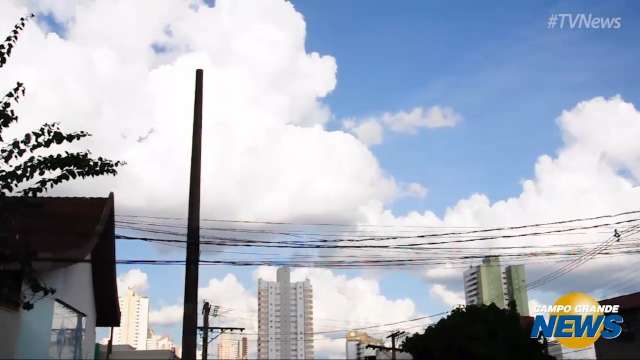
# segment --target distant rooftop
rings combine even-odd
[[[636,309],[640,308],[640,292],[636,292],[629,294],[620,296],[602,300],[599,301],[600,304],[605,305],[620,305],[620,310],[623,311],[632,309]]]

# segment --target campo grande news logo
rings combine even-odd
[[[595,299],[588,295],[580,292],[572,292],[559,297],[552,306],[539,306],[536,312],[545,312],[548,316],[548,320],[542,315],[536,315],[530,334],[531,338],[537,338],[541,332],[547,338],[553,337],[566,347],[576,349],[588,347],[601,337],[605,339],[612,339],[621,335],[623,319],[619,313],[619,305],[600,305]]]

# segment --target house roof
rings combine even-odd
[[[79,262],[88,261],[92,262],[92,272],[95,304],[96,308],[96,326],[119,326],[120,317],[115,270],[115,241],[114,200],[112,192],[107,198],[52,197],[8,197],[0,198],[0,224],[4,231],[0,235],[0,255],[10,258],[22,258],[26,256],[30,259],[46,260],[50,267],[60,267]]]
[[[611,298],[598,301],[602,305],[620,305],[620,311],[623,311],[632,309],[636,309],[640,308],[640,292],[635,292],[637,293],[633,293]]]

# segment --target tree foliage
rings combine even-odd
[[[66,133],[61,130],[59,122],[45,123],[39,128],[25,134],[21,137],[6,142],[2,136],[3,131],[19,120],[12,106],[18,103],[25,94],[25,87],[23,83],[17,82],[15,87],[8,92],[0,101],[0,197],[13,193],[18,193],[24,196],[36,196],[64,182],[74,179],[117,174],[117,168],[125,164],[121,161],[113,161],[102,157],[92,158],[90,151],[78,152],[68,152],[46,155],[37,155],[38,150],[47,149],[55,145],[74,142],[92,135],[83,131]],[[34,16],[32,13],[29,17],[22,17],[0,46],[0,68],[5,65],[17,42],[19,33],[23,30],[28,20]]]
[[[417,333],[403,340],[402,349],[412,354],[414,359],[463,359],[467,360],[482,359],[554,359],[544,353],[544,346],[536,340],[529,337],[529,330],[521,326],[519,314],[512,309],[500,309],[495,304],[488,305],[470,306],[455,309],[445,318],[430,326],[421,334]]]

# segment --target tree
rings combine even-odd
[[[125,164],[121,161],[114,161],[100,157],[94,158],[89,151],[79,152],[68,152],[45,155],[37,155],[37,151],[49,148],[54,145],[60,145],[80,140],[92,135],[84,131],[66,133],[61,130],[59,122],[45,123],[39,128],[25,134],[21,137],[6,142],[1,133],[19,119],[11,105],[17,104],[25,94],[25,87],[23,83],[17,82],[15,87],[8,92],[0,101],[0,198],[12,193],[18,193],[24,196],[36,196],[60,184],[73,179],[117,174],[117,168]],[[5,65],[17,42],[19,33],[23,30],[28,20],[34,16],[33,14],[27,17],[22,17],[0,46],[0,69]]]
[[[536,340],[529,337],[529,330],[521,326],[519,314],[512,309],[500,309],[494,304],[490,305],[470,306],[455,309],[445,318],[430,326],[421,334],[416,333],[403,341],[401,348],[405,351],[411,353],[414,359],[531,359],[554,359],[545,353],[544,346]]]

